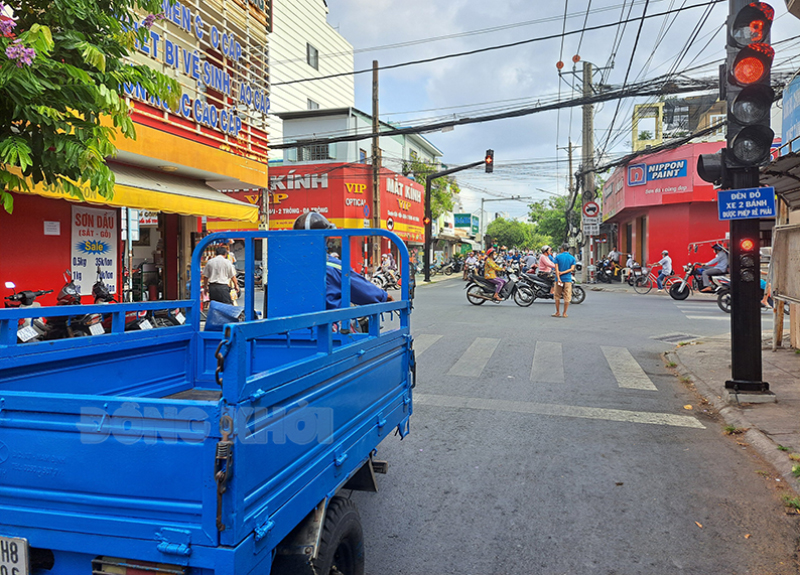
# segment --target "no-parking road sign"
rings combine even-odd
[[[589,201],[584,204],[582,209],[583,215],[589,218],[596,217],[600,215],[600,208],[598,204],[593,201]]]

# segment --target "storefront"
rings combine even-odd
[[[269,199],[269,230],[290,230],[297,216],[312,210],[320,213],[339,228],[368,228],[373,226],[372,168],[365,164],[312,164],[274,167],[270,171]],[[380,169],[380,214],[381,228],[394,232],[412,249],[424,244],[424,189],[421,184],[387,169]],[[351,261],[356,269],[363,268],[365,248],[364,240],[354,239],[351,246]],[[206,225],[209,230],[227,230],[248,229],[250,225],[222,220],[209,220]],[[244,202],[259,203],[262,192],[258,190],[245,190],[226,194]],[[382,240],[381,253],[387,252],[391,247],[389,240]]]
[[[40,299],[43,305],[53,305],[66,269],[71,270],[85,297],[99,275],[115,295],[123,291],[124,269],[140,269],[138,297],[174,299],[184,295],[191,252],[201,218],[219,217],[256,224],[259,220],[259,208],[221,193],[220,189],[266,188],[267,176],[266,114],[269,107],[266,82],[267,15],[257,6],[232,0],[195,0],[189,5],[165,3],[165,17],[154,22],[147,44],[137,45],[133,60],[155,67],[177,79],[183,91],[175,111],[137,86],[123,87],[136,127],[136,140],[117,136],[118,156],[109,162],[117,180],[112,198],[99,197],[87,189],[82,200],[36,185],[30,194],[15,193],[15,207],[12,216],[0,210],[0,238],[9,248],[0,260],[0,279],[14,282],[21,289],[53,289],[55,293]],[[138,237],[129,253],[122,237],[124,208],[138,209]]]
[[[718,219],[716,193],[713,185],[702,180],[696,173],[697,155],[714,153],[724,146],[724,141],[683,145],[679,148],[646,156],[625,166],[618,167],[604,185],[602,203],[604,229],[611,231],[608,242],[595,245],[606,253],[613,247],[625,254],[632,253],[637,262],[650,263],[660,260],[662,250],[669,250],[676,270],[689,261],[706,261],[714,257],[710,249],[704,253],[688,254],[689,243],[725,238],[729,224]]]

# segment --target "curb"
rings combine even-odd
[[[716,412],[720,415],[727,425],[749,429],[742,436],[781,476],[784,482],[796,495],[800,495],[800,482],[792,473],[792,468],[795,464],[785,453],[778,449],[778,445],[764,433],[758,429],[739,411],[726,403],[717,395],[709,384],[692,372],[683,364],[675,350],[663,353],[664,364],[671,362],[677,365],[673,368],[679,376],[689,379],[693,384],[699,394],[705,398]]]
[[[429,282],[425,282],[424,279],[415,279],[415,284],[417,288],[425,286],[429,286],[444,282],[449,281],[456,279],[463,281],[461,275],[452,274],[454,275],[440,279],[433,280]]]

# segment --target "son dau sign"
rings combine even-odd
[[[719,220],[725,220],[755,219],[775,217],[776,213],[775,202],[775,192],[773,187],[763,187],[735,190],[719,190],[718,195],[718,204]]]

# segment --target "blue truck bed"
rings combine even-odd
[[[132,561],[153,563],[153,573],[269,573],[277,547],[286,536],[368,464],[377,445],[395,429],[405,436],[411,414],[413,354],[409,323],[408,266],[403,269],[403,296],[397,301],[350,308],[348,296],[339,310],[324,310],[314,291],[324,293],[325,237],[335,235],[348,243],[353,231],[337,230],[321,232],[250,232],[209,236],[197,247],[193,267],[193,298],[188,301],[117,305],[114,310],[120,320],[126,309],[182,307],[188,319],[186,325],[26,344],[16,343],[16,321],[25,315],[50,316],[71,313],[63,308],[0,311],[0,538],[0,566],[5,541],[27,546],[31,573],[69,574],[119,571]],[[252,283],[245,289],[246,322],[227,324],[222,332],[202,331],[199,304],[199,254],[206,245],[227,237],[245,237],[250,271],[254,239],[269,239],[271,252],[288,253],[297,241],[307,245],[302,258],[270,261],[270,318],[256,321]],[[291,292],[291,267],[304,267],[303,278],[312,285],[273,303],[273,293]],[[370,316],[368,333],[355,333],[346,328],[355,317]],[[392,233],[368,230],[397,242],[403,262],[409,259],[404,245]],[[108,313],[108,306],[81,306],[81,312]],[[344,274],[343,294],[348,295],[349,273]],[[342,270],[350,270],[345,253]]]

